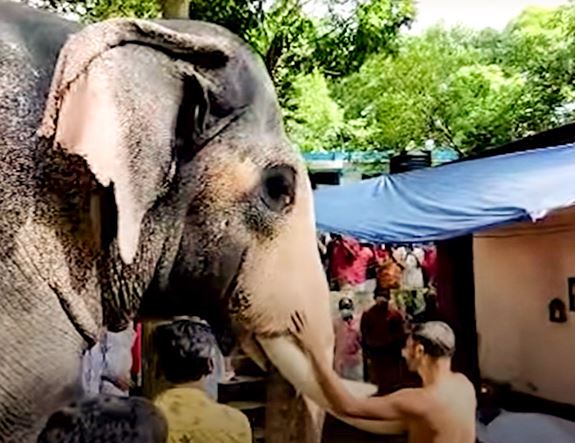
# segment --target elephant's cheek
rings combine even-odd
[[[271,236],[264,234],[254,235],[243,265],[238,287],[242,290],[235,294],[234,304],[236,308],[238,321],[246,325],[251,331],[259,336],[275,336],[286,332],[290,326],[291,317],[296,311],[304,312],[310,321],[316,325],[327,348],[333,341],[333,331],[330,313],[330,292],[318,251],[310,187],[307,182],[307,174],[303,170],[302,175],[306,179],[301,182],[295,203],[291,210],[278,219]]]
[[[291,316],[297,311],[305,313],[309,320],[314,322],[322,334],[327,348],[333,339],[332,321],[330,317],[329,290],[316,247],[315,237],[294,232],[286,232],[265,248],[255,248],[248,253],[239,280],[238,288],[230,298],[229,305],[230,314],[236,322],[255,334],[262,336],[275,336],[286,332],[290,326]]]

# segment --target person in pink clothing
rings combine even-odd
[[[426,278],[426,286],[436,285],[437,275],[437,251],[434,245],[429,247],[424,248],[424,258],[421,265],[424,271],[424,275]]]
[[[345,297],[339,301],[339,316],[334,321],[335,343],[335,348],[334,369],[341,377],[352,380],[363,381],[363,359],[361,346],[360,323],[360,317],[354,314],[354,305],[352,299]]]
[[[333,244],[330,262],[330,278],[335,280],[338,284],[340,288],[347,286],[353,286],[361,284],[365,282],[368,268],[374,260],[374,253],[371,247],[363,246],[355,239],[350,237],[336,237]]]

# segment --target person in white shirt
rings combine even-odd
[[[119,396],[128,396],[131,382],[130,370],[132,363],[131,349],[135,339],[136,333],[132,324],[123,331],[115,332],[103,330],[100,341],[85,353],[83,359],[83,383],[84,393],[88,396],[103,394],[109,394]]]

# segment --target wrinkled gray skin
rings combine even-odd
[[[68,112],[60,112],[55,132],[40,132],[58,55],[68,36],[80,30],[80,25],[17,4],[0,2],[0,320],[0,441],[33,441],[48,414],[78,395],[81,353],[92,344],[102,324],[116,331],[139,311],[145,317],[197,313],[213,324],[223,342],[230,328],[242,340],[251,334],[273,337],[286,332],[290,313],[304,305],[303,294],[312,294],[320,317],[309,315],[325,326],[327,349],[331,340],[325,282],[315,247],[310,187],[302,162],[285,139],[272,86],[262,64],[233,36],[217,26],[188,21],[161,22],[162,26],[209,40],[208,48],[186,57],[149,43],[122,45],[106,52],[89,67],[107,78],[108,84],[91,97],[68,102]],[[293,269],[293,265],[301,266],[302,274],[281,276],[282,269]],[[113,119],[104,116],[102,101],[117,113]],[[110,143],[110,134],[115,134],[117,143]],[[82,130],[88,134],[82,146]]]

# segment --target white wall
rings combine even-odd
[[[551,323],[548,319],[548,302],[558,296],[568,305],[568,289],[567,278],[575,275],[575,210],[571,209],[550,216],[538,223],[519,224],[477,235],[474,239],[474,263],[477,325],[479,336],[479,357],[482,376],[501,381],[511,382],[515,389],[551,400],[575,404],[575,312],[568,313],[568,323]]]

